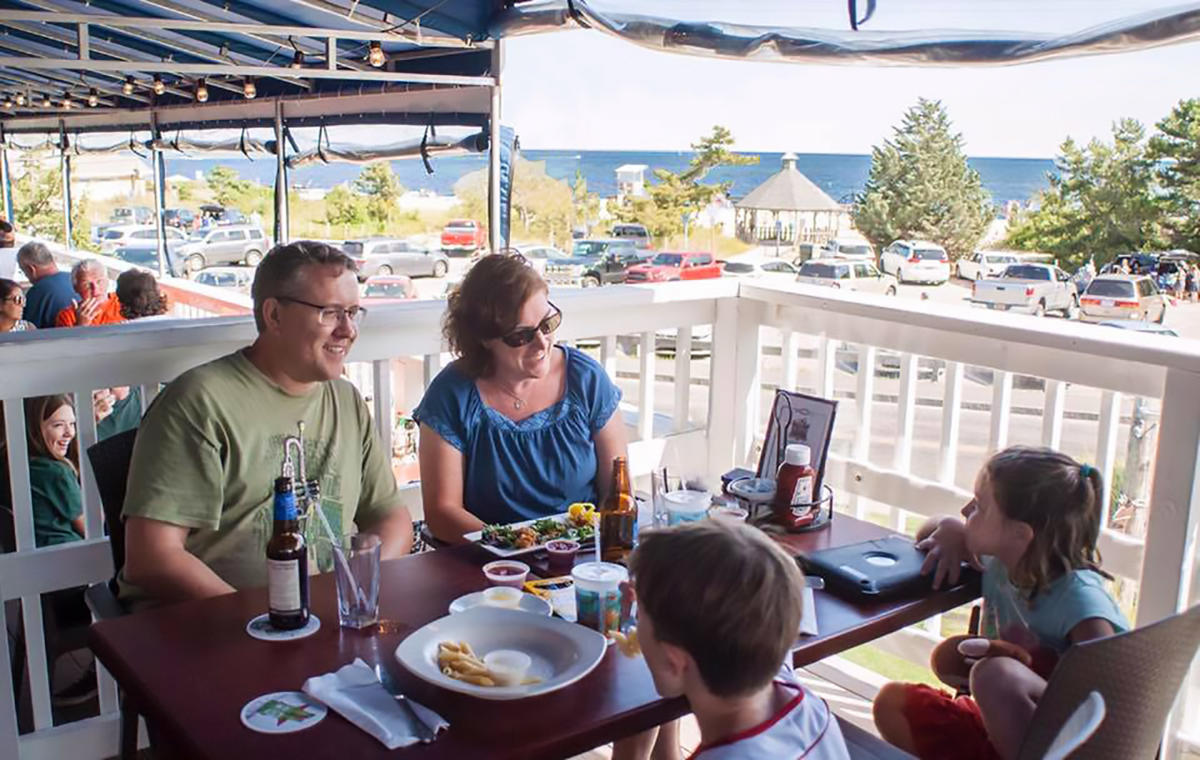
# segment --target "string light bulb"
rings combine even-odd
[[[47,108],[52,108],[53,104],[51,99],[48,95],[44,95],[42,102],[42,107]]]
[[[11,98],[5,97],[3,104],[3,108],[10,111],[13,107],[13,102]]]
[[[87,100],[89,107],[95,107],[98,105],[99,101],[97,90],[93,88],[90,91]]]
[[[26,102],[26,98],[24,94],[18,93],[16,96],[15,101],[17,106],[21,107],[25,106]]]
[[[370,41],[369,46],[368,61],[372,67],[381,68],[385,62],[385,55],[382,49],[381,44],[377,41]]]
[[[248,77],[244,80],[243,91],[245,99],[254,99],[257,95],[257,88],[252,78]]]
[[[132,95],[135,87],[135,79],[131,76],[127,76],[122,86],[122,92],[126,95]]]
[[[195,98],[197,102],[202,103],[207,102],[209,95],[208,89],[204,78],[200,78],[197,82],[195,93]]]
[[[64,95],[64,96],[61,102],[61,108],[69,110],[73,105],[73,103],[68,95]]]
[[[153,78],[152,88],[155,95],[162,95],[165,91],[165,85],[161,78],[161,76],[156,74]]]
[[[304,62],[304,55],[302,51],[296,50],[290,67],[294,69],[299,69],[303,68]]]

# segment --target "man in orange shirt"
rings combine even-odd
[[[55,318],[55,327],[94,326],[124,322],[125,318],[121,315],[121,305],[116,293],[108,294],[109,282],[105,268],[100,262],[94,259],[83,259],[74,266],[71,273],[73,286],[82,300],[60,311]]]

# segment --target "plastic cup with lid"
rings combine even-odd
[[[664,495],[668,516],[668,525],[676,525],[681,523],[701,520],[707,515],[707,511],[711,504],[711,495],[706,491],[679,490],[669,492]]]
[[[628,580],[628,570],[619,564],[603,562],[589,562],[575,565],[572,574],[576,597],[577,622],[593,629],[607,636],[620,629],[622,613],[622,584]]]

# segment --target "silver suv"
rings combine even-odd
[[[242,263],[252,267],[257,266],[270,246],[270,242],[259,227],[248,225],[228,225],[197,231],[188,241],[180,247],[177,255],[183,258],[188,272],[195,273],[208,266],[238,264]]]
[[[342,251],[354,259],[358,267],[359,282],[365,282],[368,277],[379,275],[396,275],[444,277],[448,272],[449,262],[439,249],[430,249],[405,240],[386,238],[372,238],[361,240],[346,240],[342,246]]]

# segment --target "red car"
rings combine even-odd
[[[448,254],[454,253],[471,254],[487,246],[487,226],[473,220],[465,219],[455,219],[448,222],[441,233],[441,248]]]
[[[717,278],[722,275],[723,264],[715,260],[712,254],[692,252],[662,252],[655,255],[649,262],[631,267],[627,271],[626,282],[657,282],[677,280],[691,280]]]

